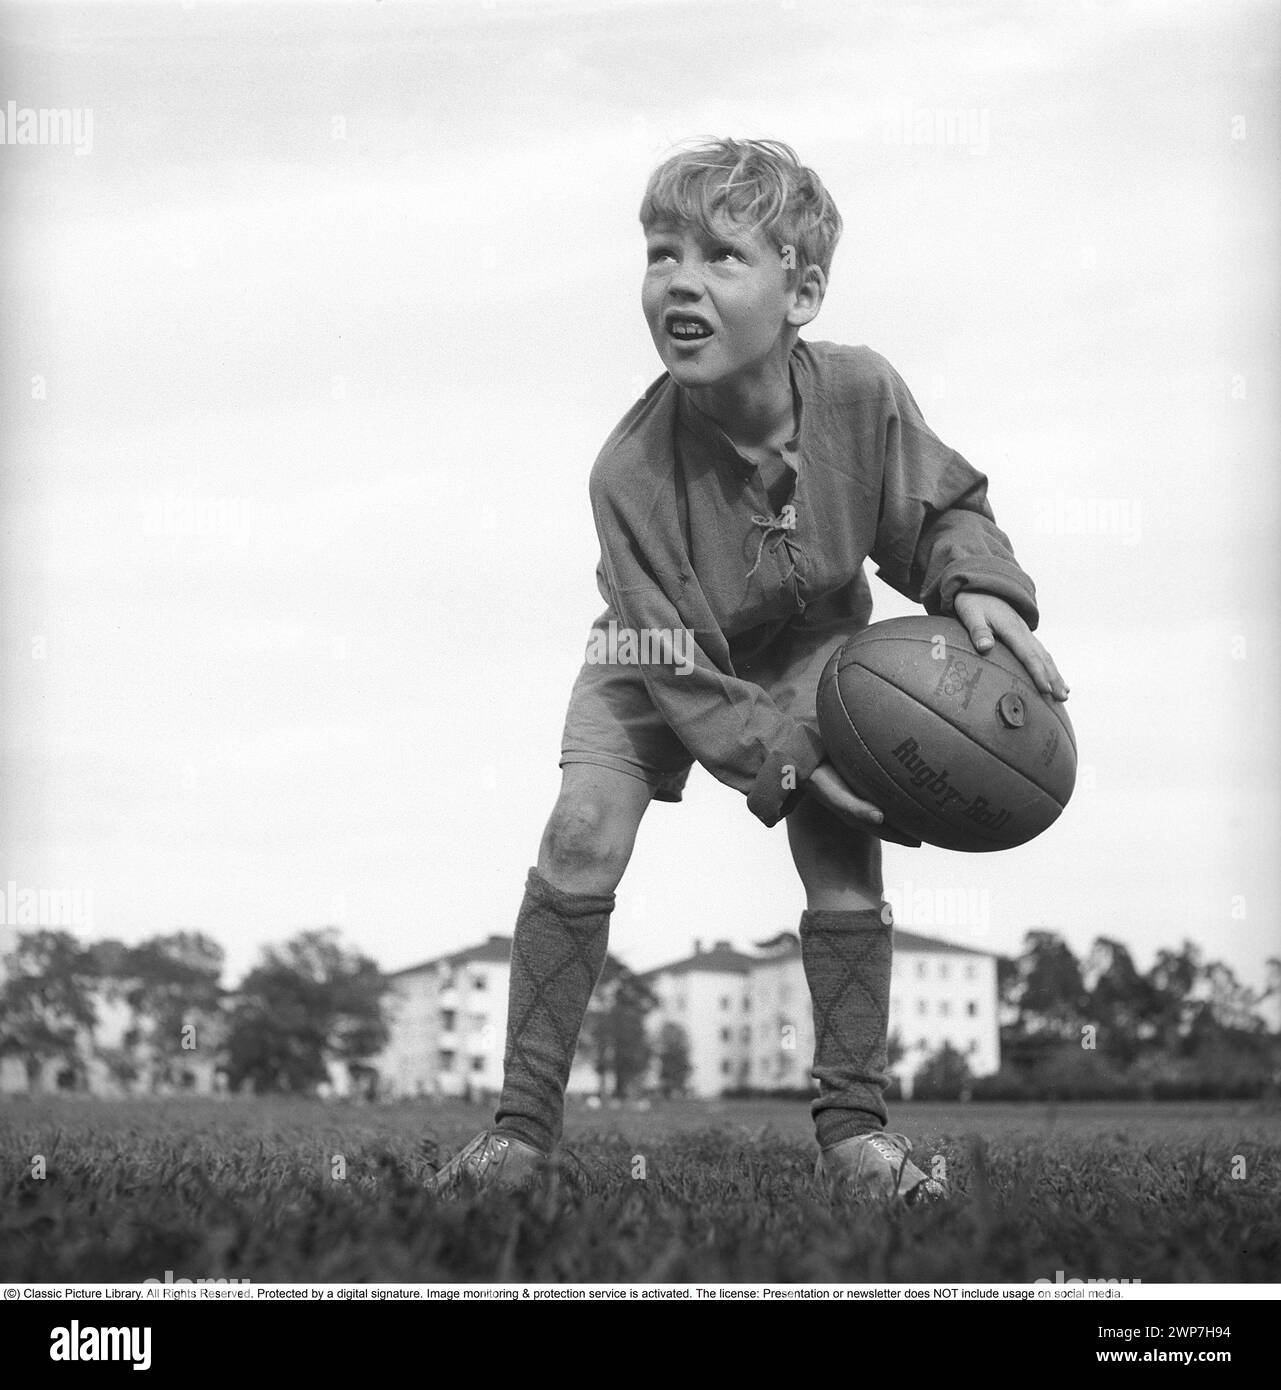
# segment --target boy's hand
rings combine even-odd
[[[957,594],[953,604],[957,619],[965,626],[976,649],[981,653],[991,650],[994,637],[1000,639],[1021,662],[1038,690],[1060,701],[1067,701],[1069,690],[1050,654],[1030,630],[1024,620],[1010,604],[995,596],[973,591],[962,591]]]
[[[883,814],[876,806],[857,797],[829,760],[825,759],[813,772],[805,785],[808,792],[825,807],[843,821],[862,829],[867,829],[880,838],[911,847],[920,847],[921,841],[903,836],[885,826]]]

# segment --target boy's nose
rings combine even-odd
[[[668,281],[669,293],[679,298],[698,297],[702,292],[702,283],[701,276],[695,267],[686,261],[674,269]]]

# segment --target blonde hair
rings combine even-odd
[[[790,146],[778,141],[711,138],[676,152],[659,165],[650,176],[640,208],[640,221],[645,232],[660,222],[697,226],[712,239],[723,231],[728,221],[763,235],[782,251],[790,245],[796,255],[789,276],[798,280],[806,265],[817,264],[827,277],[843,225],[838,209],[817,175],[802,164]]]

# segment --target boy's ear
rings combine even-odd
[[[826,292],[827,282],[824,272],[817,264],[809,264],[804,269],[792,293],[793,303],[786,316],[789,324],[799,327],[812,321],[819,312]],[[791,248],[783,247],[785,253]]]

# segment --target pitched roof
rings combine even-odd
[[[936,937],[927,936],[895,927],[893,933],[894,948],[898,952],[919,952],[960,954],[983,957],[993,957],[994,953],[949,942]]]
[[[648,980],[664,974],[680,975],[698,972],[715,973],[747,974],[757,959],[736,950],[726,941],[717,941],[710,950],[698,950],[691,956],[662,967],[645,972],[642,978]]]
[[[434,970],[444,966],[455,969],[464,965],[484,963],[509,964],[511,959],[513,938],[507,935],[491,934],[483,943],[391,972],[385,972],[385,978],[392,979]],[[602,969],[602,983],[623,969],[622,963],[608,951]]]
[[[464,965],[476,963],[509,963],[511,956],[513,937],[492,933],[483,943],[448,954],[433,958],[419,964],[387,973],[385,977],[391,979],[435,969],[443,965],[455,968]]]
[[[763,954],[749,955],[734,948],[729,941],[718,939],[710,949],[696,949],[694,954],[667,965],[641,973],[639,978],[647,980],[663,974],[681,975],[691,973],[746,974],[754,967],[789,958],[799,952],[799,940],[791,932],[781,932],[771,939],[754,944]],[[491,933],[486,942],[388,973],[385,977],[393,979],[446,966],[453,968],[475,963],[508,964],[511,958],[512,936]],[[895,951],[957,954],[984,957],[994,954],[895,927],[893,936]]]
[[[693,972],[724,973],[746,973],[753,969],[793,959],[800,954],[800,939],[793,933],[784,931],[767,940],[754,943],[757,954],[748,955],[736,950],[727,941],[718,941],[711,950],[696,950],[694,955],[647,972],[644,977],[648,979],[663,974],[681,975]],[[901,953],[940,953],[987,957],[993,953],[955,944],[938,938],[897,928],[893,932],[894,950]]]

